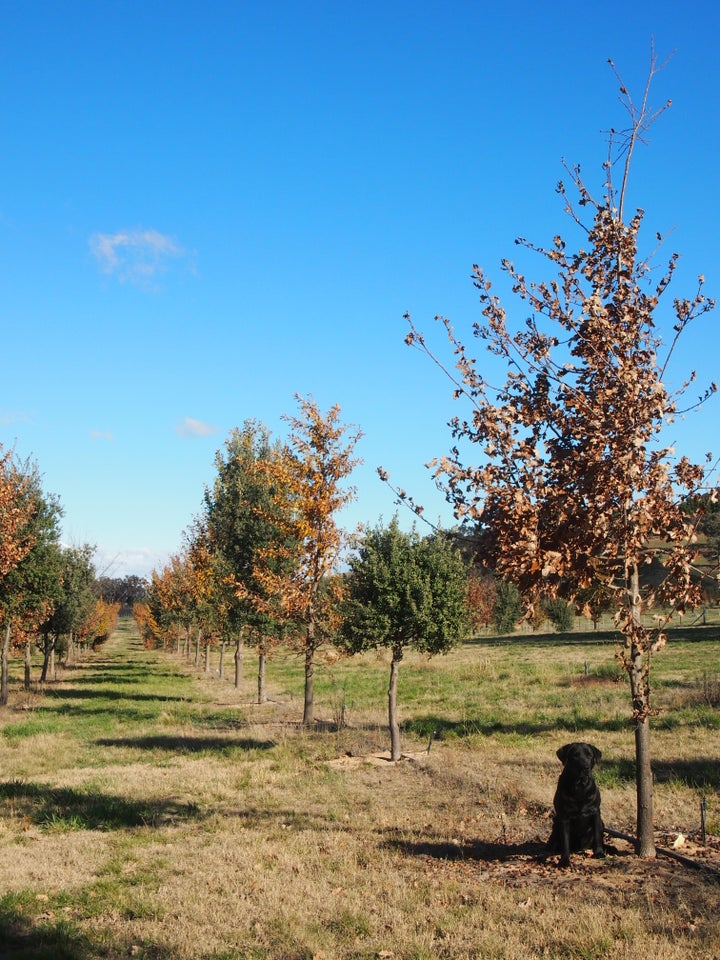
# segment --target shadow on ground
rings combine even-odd
[[[178,753],[191,753],[241,751],[268,750],[275,747],[275,743],[270,740],[258,740],[250,738],[233,739],[205,736],[182,736],[156,735],[140,737],[100,739],[94,742],[99,746],[143,749],[148,750],[159,750]]]
[[[468,860],[482,862],[503,862],[519,858],[532,858],[543,862],[547,855],[546,843],[538,840],[516,843],[489,842],[480,840],[451,842],[444,840],[411,840],[392,830],[384,839],[384,845],[391,849],[397,850],[408,856],[425,857],[440,860]]]
[[[402,724],[402,729],[414,735],[424,738],[442,739],[448,736],[462,738],[475,735],[510,734],[529,736],[552,732],[574,734],[568,739],[578,739],[578,725],[582,725],[585,730],[613,732],[629,728],[628,720],[621,718],[610,718],[603,720],[594,717],[585,719],[572,716],[565,720],[559,718],[551,722],[529,722],[525,721],[507,722],[478,718],[455,721],[436,715],[427,715],[409,720]]]
[[[105,937],[99,942],[84,934],[66,921],[53,922],[44,917],[33,918],[26,915],[20,906],[9,906],[0,901],[0,960],[96,960],[100,957],[111,960],[134,956],[142,960],[172,960],[176,954],[168,949],[154,944],[141,944],[124,941],[109,943]]]
[[[679,783],[694,789],[720,789],[720,760],[712,757],[689,760],[682,759],[672,760],[652,761],[653,776],[656,783]],[[630,760],[613,761],[604,757],[602,761],[602,772],[599,776],[614,776],[620,780],[631,782],[635,781],[635,763]]]
[[[56,788],[31,782],[13,781],[0,783],[0,808],[35,825],[65,829],[111,830],[138,827],[158,827],[201,818],[197,804],[166,800],[134,800],[98,792],[80,791],[67,788]]]
[[[145,702],[178,703],[190,703],[189,698],[178,696],[168,696],[161,694],[149,694],[132,692],[126,692],[119,690],[106,690],[102,689],[96,690],[82,688],[78,689],[72,686],[62,689],[52,689],[45,692],[49,703],[53,701],[94,699],[111,700],[115,701],[126,700]],[[119,680],[118,683],[125,683],[125,680]]]

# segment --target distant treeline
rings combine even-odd
[[[134,604],[145,602],[147,595],[147,581],[135,575],[130,575],[123,578],[100,577],[95,580],[95,590],[97,597],[107,602],[120,604],[120,615],[131,615]]]

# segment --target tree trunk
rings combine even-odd
[[[305,645],[305,679],[304,698],[303,721],[303,726],[311,726],[314,722],[314,624],[312,621],[308,624]]]
[[[636,852],[638,856],[652,858],[656,857],[653,817],[653,780],[650,750],[650,705],[649,666],[644,666],[644,652],[636,638],[642,635],[639,570],[636,564],[632,569],[630,580],[632,621],[635,629],[631,645],[630,668],[630,678],[635,727],[636,792],[637,830]]]
[[[653,807],[653,779],[650,756],[650,720],[648,716],[637,723],[635,731],[637,808],[637,835],[636,852],[639,857],[653,858],[657,855],[654,840]]]
[[[53,657],[56,640],[56,637],[46,637],[43,644],[43,664],[40,679],[40,683],[46,683],[49,676],[52,677],[51,665],[51,661]]]
[[[31,670],[32,660],[31,641],[29,640],[25,643],[24,660],[24,689],[29,692],[31,685]]]
[[[224,660],[226,643],[223,639],[220,644],[219,667],[219,678],[222,680],[224,677]]]
[[[244,638],[243,631],[241,628],[237,634],[234,658],[235,666],[235,682],[234,680],[235,689],[240,689],[242,682],[243,669],[244,651]]]
[[[398,656],[397,651],[393,650],[391,665],[390,678],[388,692],[388,715],[391,746],[391,761],[398,761],[401,757],[401,751],[400,732],[397,708],[397,689],[398,683],[399,665],[402,658],[402,650]]]
[[[68,638],[68,644],[66,658],[67,663],[75,663],[75,648],[74,633],[71,631]]]
[[[200,651],[201,637],[202,633],[201,628],[198,628],[196,635],[195,644],[195,652],[194,659],[195,667],[199,669],[200,659]]]
[[[267,698],[265,685],[266,675],[266,654],[260,649],[258,660],[258,675],[257,679],[258,699],[258,704],[262,704],[266,702]]]
[[[209,638],[205,645],[204,655],[204,670],[205,674],[210,674],[210,645]]]
[[[0,706],[4,706],[8,704],[9,690],[8,665],[11,631],[11,624],[9,616],[8,618],[3,636],[0,658]]]

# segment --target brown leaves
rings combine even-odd
[[[322,620],[332,621],[339,585],[332,580],[345,540],[344,532],[337,523],[337,512],[355,497],[355,490],[341,486],[359,461],[352,454],[362,434],[360,430],[339,423],[340,408],[336,405],[323,415],[314,400],[298,397],[300,416],[285,418],[291,426],[289,443],[279,456],[267,461],[264,466],[278,501],[274,516],[281,535],[259,558],[255,574],[266,590],[268,603],[277,602],[288,618],[307,624]],[[319,644],[323,640],[319,631],[315,636]]]
[[[15,462],[12,451],[3,451],[0,445],[0,579],[17,566],[33,547],[33,538],[30,532],[30,522],[36,509],[36,500],[31,496],[32,488],[31,479],[27,471]]]
[[[458,517],[478,525],[481,556],[486,565],[519,586],[529,604],[543,596],[577,599],[588,610],[612,597],[628,646],[626,664],[635,670],[635,659],[660,650],[666,641],[663,622],[647,632],[639,625],[639,615],[659,603],[680,612],[698,600],[698,586],[691,573],[695,536],[679,504],[704,486],[706,469],[657,444],[658,435],[675,414],[679,392],[671,395],[664,382],[665,369],[679,337],[691,321],[715,306],[703,293],[703,276],[693,297],[674,299],[676,325],[664,359],[654,314],[674,275],[678,260],[674,253],[660,282],[646,294],[651,267],[638,253],[643,210],[624,220],[623,201],[632,146],[651,120],[642,103],[628,135],[615,133],[628,153],[622,183],[616,194],[609,164],[603,199],[595,202],[583,183],[578,167],[567,168],[579,195],[579,205],[594,213],[585,244],[572,256],[558,233],[547,250],[519,237],[515,244],[543,258],[553,277],[540,283],[527,278],[509,258],[500,263],[529,318],[512,332],[505,310],[480,266],[473,265],[473,282],[479,293],[482,319],[473,325],[471,334],[508,365],[504,384],[493,390],[459,336],[443,320],[456,364],[450,372],[413,329],[412,341],[451,379],[455,399],[471,401],[472,416],[453,418],[450,425],[456,446],[450,456],[438,457],[432,470]],[[643,580],[640,594],[630,586],[638,570],[652,567],[660,581],[653,586]],[[713,382],[697,400],[705,402],[717,388]],[[650,77],[658,69],[653,56]],[[579,222],[568,200],[568,212]]]

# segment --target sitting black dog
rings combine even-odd
[[[601,751],[587,742],[573,742],[561,747],[556,753],[563,765],[554,799],[554,819],[552,831],[548,843],[548,853],[560,853],[559,867],[569,866],[571,852],[592,848],[594,857],[605,857],[603,841],[604,827],[600,812],[601,798],[592,770],[601,757]]]

